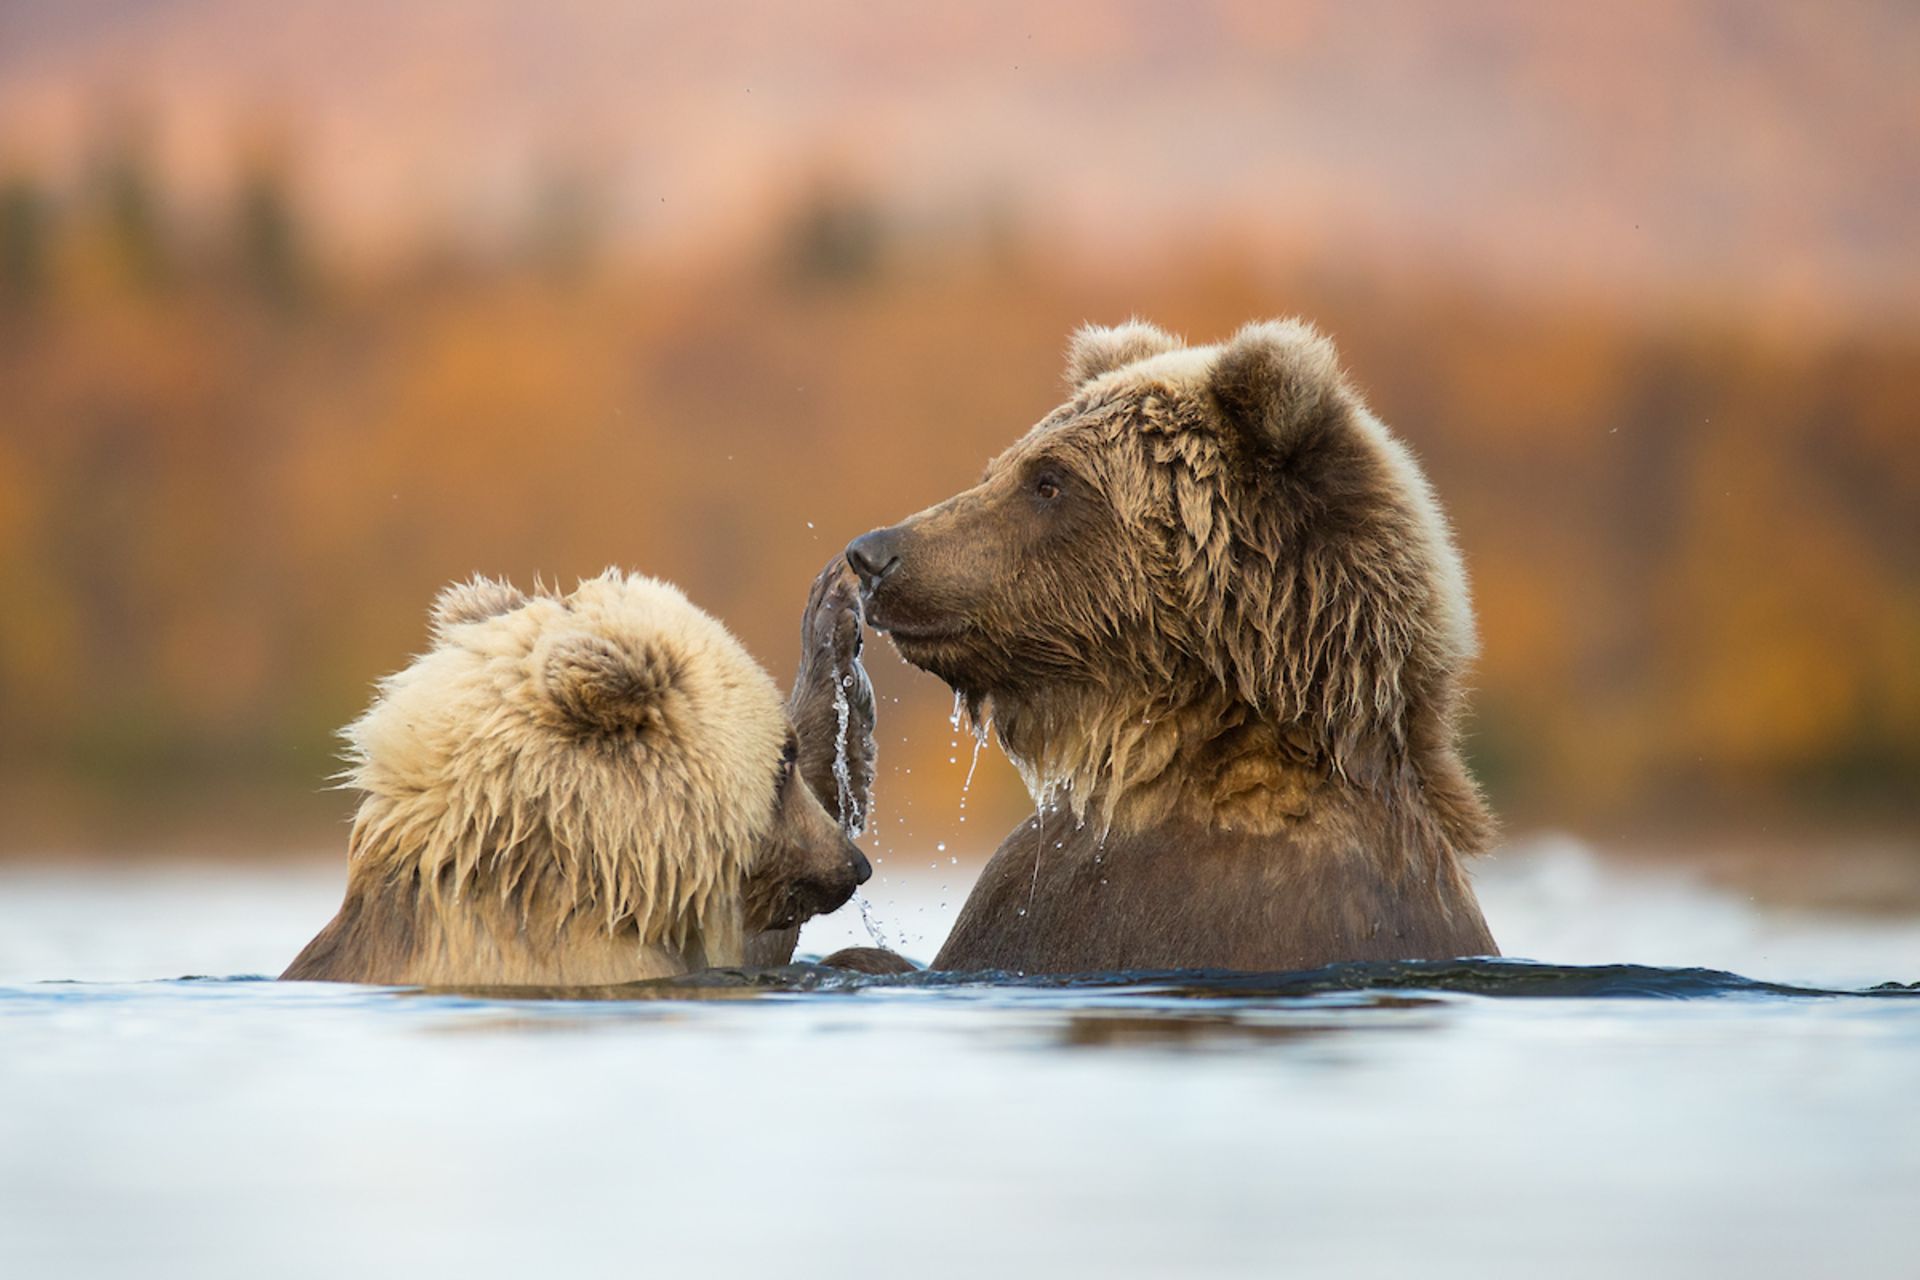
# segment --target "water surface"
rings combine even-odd
[[[668,1269],[796,1275],[1913,1275],[1920,1272],[1920,992],[1916,922],[1785,916],[1687,886],[1641,884],[1595,864],[1546,860],[1482,877],[1489,914],[1509,941],[1558,930],[1576,961],[1608,941],[1565,923],[1595,908],[1646,915],[1616,928],[1607,964],[1465,963],[1336,967],[1307,974],[853,979],[809,967],[544,997],[275,983],[251,977],[282,964],[332,908],[337,870],[227,867],[0,873],[0,1276],[649,1275]],[[908,884],[875,909],[900,921]]]

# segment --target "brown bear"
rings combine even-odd
[[[813,788],[829,786],[856,825],[871,777],[870,700],[858,662],[858,609],[843,566],[835,565],[817,581],[805,621],[801,679],[786,706],[769,677],[727,630],[666,582],[610,571],[564,596],[478,579],[445,590],[434,607],[431,649],[382,683],[372,707],[348,729],[350,785],[362,792],[350,839],[348,887],[339,913],[289,966],[282,978],[435,985],[565,985],[614,983],[682,974],[701,967],[787,961],[799,923],[844,903],[871,868]],[[858,740],[838,749],[823,733],[849,729]],[[803,751],[795,721],[814,730]]]
[[[1461,862],[1489,845],[1494,823],[1461,757],[1462,678],[1477,648],[1465,574],[1447,523],[1419,467],[1342,373],[1332,344],[1303,322],[1252,323],[1222,345],[1192,347],[1145,323],[1082,330],[1070,343],[1070,398],[992,463],[976,487],[848,546],[871,625],[887,633],[904,659],[939,676],[958,692],[976,725],[989,725],[1034,792],[1038,812],[1010,835],[987,865],[934,965],[943,969],[1049,972],[1181,968],[1284,970],[1348,961],[1497,954]]]

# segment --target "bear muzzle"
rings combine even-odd
[[[930,593],[924,575],[907,569],[909,546],[916,536],[911,522],[869,532],[850,543],[844,555],[860,582],[864,618],[868,625],[890,636],[897,645],[934,646],[957,639],[970,629],[970,619]],[[908,661],[915,661],[921,653],[917,648]]]
[[[870,531],[854,540],[848,545],[845,553],[848,563],[859,579],[863,592],[869,595],[890,575],[899,568],[901,532],[897,526]]]
[[[818,915],[830,914],[850,900],[857,888],[872,877],[872,865],[862,852],[849,841],[846,846],[846,861],[840,869],[830,875],[805,877],[789,883],[775,905],[771,905],[764,919],[748,921],[752,927],[763,929],[778,929],[795,927]]]

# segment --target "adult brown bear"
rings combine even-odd
[[[1251,324],[1221,346],[1191,347],[1145,323],[1082,330],[1071,343],[1068,399],[991,464],[978,486],[849,546],[872,626],[888,633],[902,657],[948,682],[1027,776],[1038,811],[1008,837],[982,873],[935,967],[1052,972],[1153,968],[1293,969],[1341,961],[1496,954],[1461,860],[1487,847],[1494,826],[1458,747],[1463,675],[1477,648],[1465,575],[1447,524],[1419,468],[1341,373],[1333,346],[1304,322]]]

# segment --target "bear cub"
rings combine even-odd
[[[842,905],[871,870],[853,841],[871,782],[871,695],[858,662],[858,605],[840,565],[817,580],[804,625],[801,677],[788,704],[736,638],[668,583],[611,570],[562,596],[478,578],[445,591],[434,606],[431,649],[380,684],[373,706],[347,729],[350,786],[362,794],[349,841],[349,882],[340,912],[294,960],[282,978],[427,985],[566,985],[619,983],[746,963],[785,963],[800,922]],[[858,714],[837,716],[832,708],[852,697]],[[846,743],[827,736],[852,723]]]

